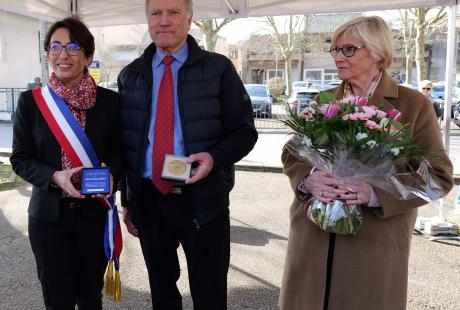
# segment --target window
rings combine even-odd
[[[325,69],[324,72],[324,82],[326,83],[334,81],[337,81],[339,79],[338,76],[337,70],[333,69]]]
[[[304,79],[305,81],[309,81],[315,83],[322,83],[323,77],[323,69],[307,69],[305,70],[304,71]]]
[[[276,76],[283,78],[284,76],[284,70],[280,69],[270,69],[266,71],[266,77],[264,83],[266,83],[272,78]]]

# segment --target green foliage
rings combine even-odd
[[[0,191],[9,190],[14,188],[18,185],[22,184],[22,180],[20,177],[16,176],[15,182],[11,182],[9,179],[11,175],[12,171],[12,169],[10,165],[2,165],[4,164],[0,165]]]
[[[385,112],[374,106],[367,106],[367,98],[361,98],[362,103],[348,101],[338,102],[334,95],[327,91],[321,91],[319,97],[319,103],[313,102],[299,114],[287,105],[288,117],[282,122],[303,138],[311,148],[322,153],[326,157],[333,157],[338,148],[347,152],[350,157],[371,160],[393,159],[401,157],[411,157],[423,154],[422,150],[414,144],[409,134],[409,124],[402,124],[388,116]],[[328,106],[337,112],[328,115],[325,110]]]

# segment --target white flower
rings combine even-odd
[[[315,114],[316,110],[309,106],[305,108],[304,111],[305,111],[310,114]]]
[[[392,148],[391,147],[390,152],[395,156],[397,156],[399,154],[400,150],[400,148],[396,147]]]
[[[357,132],[356,137],[358,141],[364,139],[368,137],[369,136],[365,133],[358,133]]]
[[[376,141],[372,140],[371,140],[366,143],[372,150],[377,144]]]
[[[303,139],[304,144],[309,147],[313,146],[312,145],[312,142],[310,138],[306,136],[304,136]]]
[[[304,107],[301,113],[304,114],[314,115],[316,112],[316,110],[309,106],[305,107]]]

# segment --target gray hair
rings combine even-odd
[[[184,0],[186,1],[187,11],[191,17],[193,14],[193,0]],[[148,12],[148,8],[150,0],[146,0],[145,3],[145,12],[147,16],[149,15]]]

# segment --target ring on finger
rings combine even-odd
[[[356,194],[356,200],[361,200],[361,196],[358,194]]]
[[[324,191],[320,191],[319,195],[320,197],[324,197]]]

